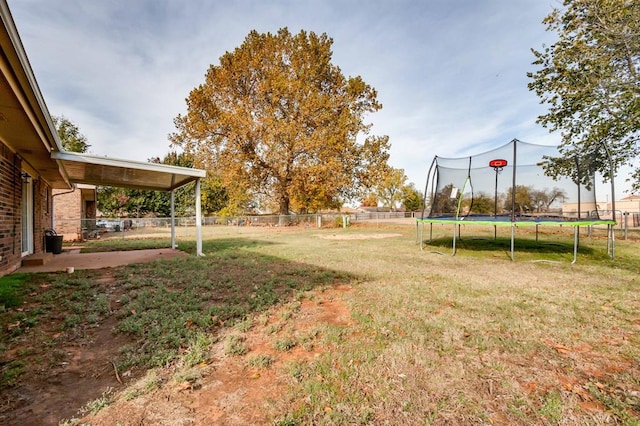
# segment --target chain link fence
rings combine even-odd
[[[222,226],[232,226],[242,228],[256,227],[271,228],[298,228],[313,229],[333,227],[335,228],[346,227],[353,223],[366,222],[382,224],[389,223],[395,223],[414,224],[411,213],[399,212],[374,212],[370,213],[339,213],[296,215],[253,215],[231,216],[210,216],[202,218],[202,225],[206,235],[207,230]],[[171,233],[171,218],[110,218],[82,219],[72,218],[56,219],[54,226],[56,233],[63,236],[64,241],[81,241],[105,238],[137,238],[170,237]],[[195,236],[195,216],[190,217],[175,217],[175,224],[176,236],[182,238]]]
[[[352,224],[366,224],[375,226],[396,225],[415,225],[413,212],[360,212],[356,213],[337,213],[298,215],[253,215],[231,216],[208,216],[202,218],[203,236],[214,235],[216,227],[235,227],[239,229],[264,228],[304,229],[335,228],[347,227]],[[73,218],[57,219],[54,224],[54,229],[66,242],[110,238],[169,238],[171,234],[171,218],[113,218],[81,219]],[[627,212],[617,211],[615,216],[617,221],[616,230],[620,232],[620,236],[627,239],[629,232],[637,233],[640,229],[640,212]],[[175,217],[176,238],[195,238],[195,217]],[[613,216],[609,210],[609,217]]]

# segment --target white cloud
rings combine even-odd
[[[251,29],[274,32],[285,25],[294,33],[302,29],[327,34],[333,38],[334,62],[347,75],[360,75],[377,90],[384,109],[369,118],[374,123],[372,134],[389,134],[392,145],[391,162],[394,167],[404,168],[411,181],[421,188],[433,155],[449,157],[472,154],[504,144],[515,137],[529,142],[551,144],[560,140],[535,123],[536,117],[544,111],[534,94],[528,91],[526,72],[533,70],[531,48],[539,48],[553,39],[540,22],[552,7],[538,0],[457,0],[399,0],[341,1],[335,0],[213,1],[141,0],[133,2],[122,0],[103,2],[76,0],[9,0],[10,7],[51,114],[64,115],[76,123],[88,138],[92,153],[141,161],[169,152],[168,134],[174,130],[173,117],[185,111],[185,100],[190,90],[202,83],[209,64],[218,64],[219,57],[239,46]]]

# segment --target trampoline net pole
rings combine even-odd
[[[571,263],[571,264],[575,264],[577,260],[578,243],[579,227],[580,226],[574,226],[574,255],[573,260]]]
[[[511,216],[511,221],[515,223],[515,218],[516,196],[516,186],[517,182],[516,180],[517,162],[516,158],[517,154],[517,146],[518,140],[514,138],[513,143],[513,161],[512,184],[512,190],[511,211],[512,209]]]
[[[512,224],[511,229],[511,235],[510,250],[511,260],[514,261],[514,249],[515,231],[515,224]]]

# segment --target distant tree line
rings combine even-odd
[[[511,187],[504,193],[498,194],[497,201],[494,195],[490,195],[483,192],[474,193],[473,198],[464,196],[460,204],[460,214],[505,214],[514,211],[521,214],[536,213],[548,213],[552,211],[552,205],[556,202],[563,202],[567,196],[566,192],[560,188],[544,189],[535,189],[531,186],[516,185],[515,200],[513,196],[513,188]],[[455,214],[458,208],[460,194],[455,193],[453,184],[445,185],[435,196],[431,208],[433,215],[440,215]]]

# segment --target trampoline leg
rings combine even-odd
[[[611,259],[615,259],[615,231],[614,226],[609,224],[608,227],[608,253]]]
[[[510,252],[511,260],[514,261],[514,247],[515,229],[515,225],[512,225],[511,230],[511,239]]]
[[[455,256],[456,252],[456,226],[454,223],[453,228],[453,243],[452,252],[452,256]]]
[[[579,226],[574,226],[574,257],[572,262],[571,263],[571,264],[575,264],[577,260],[578,242]]]

